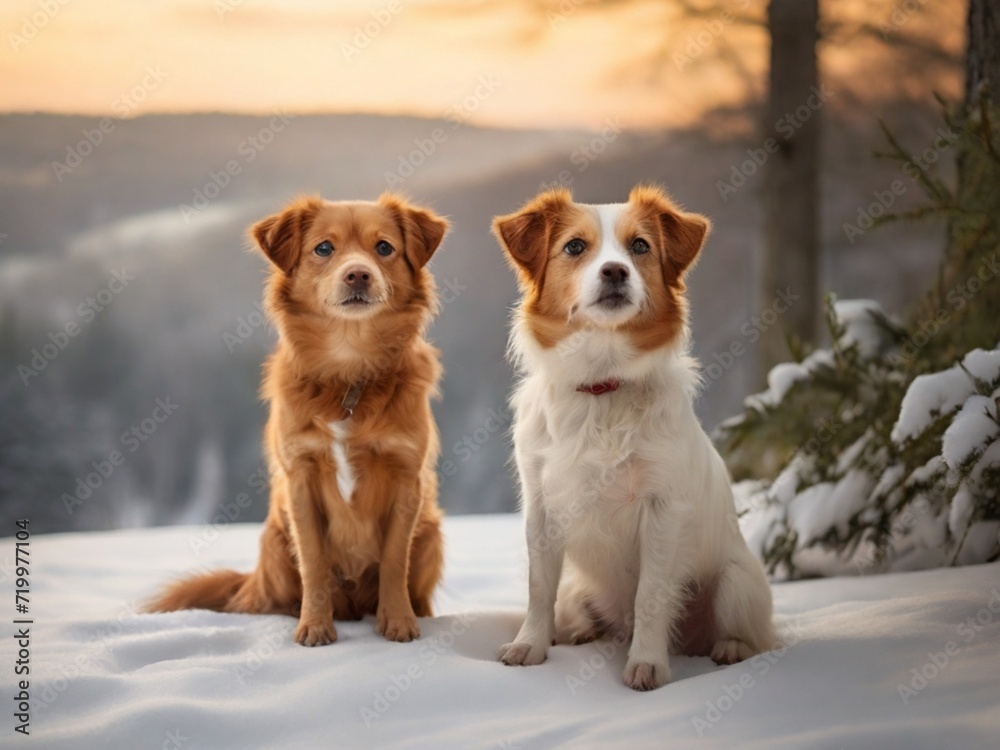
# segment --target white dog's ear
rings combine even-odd
[[[684,271],[695,261],[711,229],[711,223],[708,218],[700,214],[680,212],[667,212],[661,215],[661,224],[668,240],[667,251],[672,260],[676,263],[679,271]]]
[[[568,190],[561,189],[541,193],[516,212],[495,218],[492,224],[493,231],[515,269],[530,280],[539,278],[543,271],[549,254],[553,227],[559,214],[572,203],[572,197]]]
[[[697,257],[711,229],[711,223],[708,218],[699,214],[684,212],[657,186],[637,186],[630,192],[629,201],[643,210],[656,215],[662,234],[662,242],[664,250],[678,276],[691,266]]]
[[[318,197],[304,197],[296,200],[279,213],[261,220],[250,227],[248,234],[269,260],[285,274],[290,275],[299,262],[302,250],[301,246],[306,232],[322,203]]]

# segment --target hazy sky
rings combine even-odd
[[[566,0],[563,11],[543,11],[530,3],[422,2],[418,0],[389,0],[341,2],[242,0],[150,0],[123,2],[108,0],[4,0],[0,13],[4,38],[0,62],[0,109],[111,113],[127,105],[121,98],[146,80],[150,92],[129,112],[209,110],[267,111],[282,107],[298,111],[368,111],[442,116],[455,106],[476,121],[519,126],[600,125],[606,116],[621,116],[631,127],[689,120],[692,107],[704,105],[705,95],[685,85],[686,96],[649,79],[647,62],[663,43],[663,28],[675,14],[670,5],[657,1],[628,3],[619,10],[594,12]],[[42,10],[46,2],[59,9],[55,14]],[[738,98],[742,93],[735,87],[728,94]]]
[[[723,11],[736,10],[760,18],[765,0],[729,0],[696,20],[683,19],[677,4],[662,0],[618,0],[595,10],[591,0],[550,0],[548,6],[526,0],[283,0],[4,0],[0,10],[0,111],[41,111],[134,116],[153,111],[357,111],[463,117],[479,123],[521,127],[600,126],[608,117],[618,118],[629,128],[693,124],[709,108],[739,102],[762,91],[767,54],[767,36],[762,27],[749,27],[730,21]],[[872,25],[889,19],[898,2],[841,0],[836,12],[855,6]],[[829,49],[827,69],[851,80],[865,55],[839,61]],[[869,76],[863,86],[873,92],[901,85],[895,75]],[[935,27],[936,36],[960,39],[961,14],[956,12],[954,23]],[[910,30],[928,21],[929,12],[923,10],[903,24]]]

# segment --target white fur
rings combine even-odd
[[[331,451],[335,462],[337,486],[341,496],[347,504],[351,503],[352,497],[356,482],[356,476],[347,456],[345,447],[348,433],[348,428],[346,420],[342,421],[336,421],[328,423],[329,428],[333,434],[333,439],[331,445]]]
[[[544,660],[552,640],[569,643],[593,629],[583,603],[599,613],[602,621],[632,636],[624,681],[634,689],[650,689],[669,681],[669,641],[681,618],[691,582],[716,583],[712,658],[729,663],[774,647],[771,592],[760,563],[751,554],[739,531],[727,469],[696,417],[692,404],[699,383],[695,362],[686,355],[686,331],[674,347],[643,353],[633,350],[626,335],[610,328],[590,328],[550,350],[540,347],[521,317],[512,329],[510,350],[523,376],[513,397],[515,453],[524,505],[529,556],[529,605],[527,617],[514,642],[501,648],[499,658],[507,664],[537,664]],[[598,396],[576,391],[577,386],[615,378],[624,381],[619,390]]]

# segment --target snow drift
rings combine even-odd
[[[599,747],[840,748],[850,747],[993,748],[1000,733],[996,676],[1000,669],[1000,563],[913,573],[785,583],[774,586],[778,626],[788,645],[732,667],[719,667],[706,658],[673,657],[674,682],[651,693],[638,694],[621,684],[625,647],[609,642],[553,648],[546,664],[514,669],[495,662],[495,651],[515,635],[526,605],[526,560],[520,519],[514,515],[447,518],[448,567],[436,601],[437,617],[421,620],[422,638],[409,644],[388,643],[375,634],[372,620],[339,624],[339,642],[311,650],[292,643],[293,618],[190,611],[156,615],[137,615],[138,605],[164,581],[197,568],[228,566],[250,570],[256,559],[259,525],[233,525],[209,534],[206,527],[40,536],[31,539],[30,738],[25,747],[210,749],[233,748],[398,747],[471,748]],[[13,638],[3,645],[2,694],[15,696]],[[12,562],[13,539],[0,539],[0,558]],[[3,567],[8,601],[12,601],[13,570]],[[13,735],[9,702],[4,733]]]

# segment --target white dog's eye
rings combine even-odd
[[[633,240],[630,248],[632,253],[637,255],[641,255],[649,252],[650,246],[648,242],[641,238],[637,238]]]
[[[317,256],[325,257],[330,256],[334,250],[332,243],[328,241],[324,241],[315,247],[314,252]]]
[[[564,251],[571,256],[578,256],[585,250],[586,246],[583,240],[577,239],[571,239],[564,247]]]
[[[395,251],[392,245],[386,241],[382,240],[384,241],[379,241],[376,245],[376,252],[381,256],[386,257],[390,255]]]

